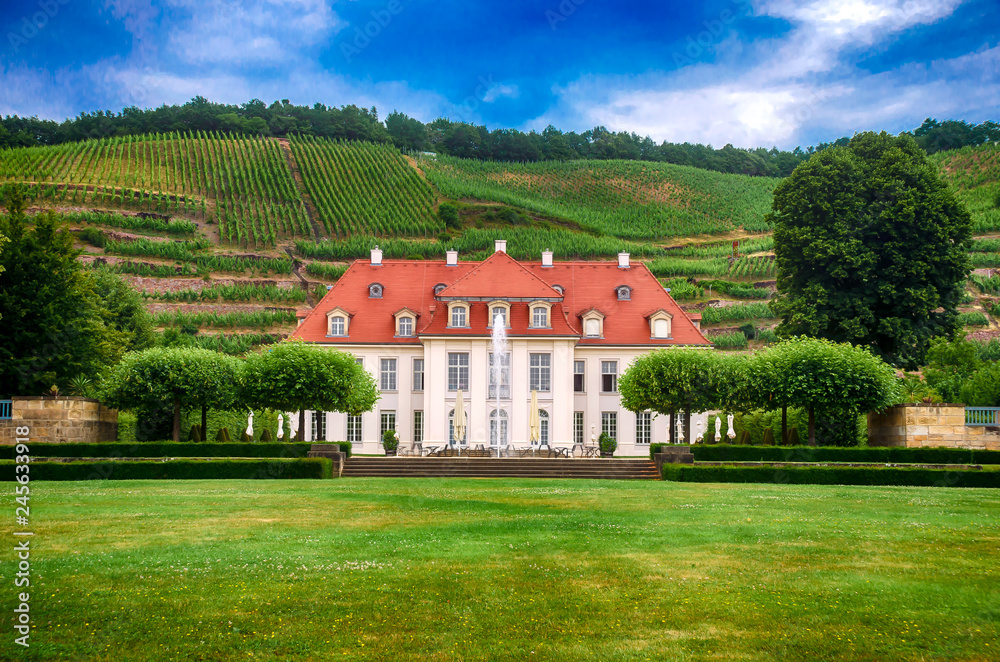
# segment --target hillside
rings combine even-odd
[[[773,244],[765,218],[777,180],[722,174],[675,165],[626,161],[579,161],[563,163],[505,164],[441,157],[407,157],[384,145],[311,138],[271,139],[173,133],[0,151],[0,182],[24,182],[32,188],[34,209],[54,208],[64,214],[78,235],[88,264],[122,273],[145,296],[160,328],[186,331],[197,343],[236,352],[279,339],[294,328],[296,311],[306,311],[344,271],[347,260],[365,257],[376,242],[389,258],[441,258],[449,247],[459,250],[464,259],[482,259],[492,252],[494,238],[507,238],[509,253],[520,259],[535,259],[546,248],[561,258],[610,259],[623,249],[644,260],[685,307],[702,315],[706,331],[720,346],[738,348],[772,339],[773,318],[766,302],[774,288]],[[988,146],[938,154],[932,158],[974,216],[978,236],[970,257],[977,270],[970,282],[964,321],[982,339],[1000,334],[992,313],[1000,313],[1000,280],[989,268],[1000,267],[1000,237],[987,236],[1000,230],[1000,151]],[[460,213],[457,227],[447,228],[436,212],[442,202],[454,204]]]

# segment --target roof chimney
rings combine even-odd
[[[383,251],[376,245],[371,251],[371,266],[381,266],[382,257]]]
[[[506,253],[506,247],[507,241],[502,239],[495,239],[495,252],[501,252]]]
[[[630,267],[630,254],[627,252],[620,252],[618,255],[618,267],[622,269],[626,269]]]
[[[547,248],[546,250],[542,251],[542,267],[553,267],[553,252]]]
[[[446,252],[446,266],[457,266],[458,256],[458,250],[450,250]]]

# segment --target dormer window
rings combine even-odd
[[[591,309],[581,315],[583,330],[583,336],[586,338],[603,338],[603,328],[604,314],[596,309]]]
[[[620,301],[629,301],[631,298],[631,294],[632,288],[626,285],[621,285],[616,288],[617,298]]]
[[[408,316],[399,317],[399,331],[398,335],[402,337],[408,337],[413,335],[413,318]]]
[[[667,339],[671,338],[672,328],[672,315],[661,309],[648,316],[650,327],[650,337],[653,339]]]
[[[383,286],[378,283],[374,283],[369,285],[369,298],[382,298],[383,294]]]
[[[600,334],[601,321],[598,319],[588,319],[585,323],[585,335],[588,337],[598,337],[602,334]]]
[[[530,317],[531,323],[530,328],[550,328],[550,309],[551,305],[547,302],[537,301],[529,304]]]
[[[560,295],[564,294],[565,290],[565,289],[562,285],[556,284],[552,286]]]
[[[346,335],[346,319],[342,316],[334,316],[330,318],[330,336],[342,336]]]
[[[433,291],[435,296],[445,289],[446,289],[447,285],[443,283],[439,283],[434,286]]]
[[[502,319],[502,323],[503,327],[510,328],[510,305],[507,301],[493,301],[487,304],[487,308],[489,312],[488,327],[493,328],[495,320],[499,315]]]
[[[464,302],[451,302],[449,305],[449,328],[469,328],[469,311],[468,304]]]

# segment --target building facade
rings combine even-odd
[[[454,417],[460,393],[466,419],[465,444],[472,448],[507,443],[517,447],[529,446],[529,414],[533,391],[539,407],[539,444],[567,447],[590,442],[604,430],[619,441],[618,455],[644,455],[649,443],[667,438],[667,419],[648,412],[636,414],[621,408],[616,381],[632,360],[655,349],[674,347],[711,348],[711,344],[643,264],[631,264],[628,254],[620,254],[618,262],[554,262],[552,252],[544,252],[540,262],[518,262],[505,253],[505,242],[498,241],[494,254],[482,262],[460,261],[452,250],[445,261],[382,260],[379,249],[372,250],[371,261],[357,260],[301,323],[292,337],[349,352],[374,376],[382,394],[374,410],[357,417],[335,412],[307,412],[304,440],[349,440],[357,453],[380,453],[382,431],[395,428],[404,447],[419,441],[424,447],[454,444]],[[508,350],[499,372],[491,369],[495,359],[490,349],[495,319],[504,321]]]

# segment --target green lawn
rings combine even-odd
[[[161,660],[810,660],[1000,660],[1000,501],[995,490],[694,484],[566,480],[344,479],[322,481],[151,481],[32,483],[32,646],[26,651],[13,645],[12,606],[16,590],[6,575],[0,659]],[[6,489],[5,503],[13,519],[13,489]],[[12,569],[11,542],[3,562]]]

